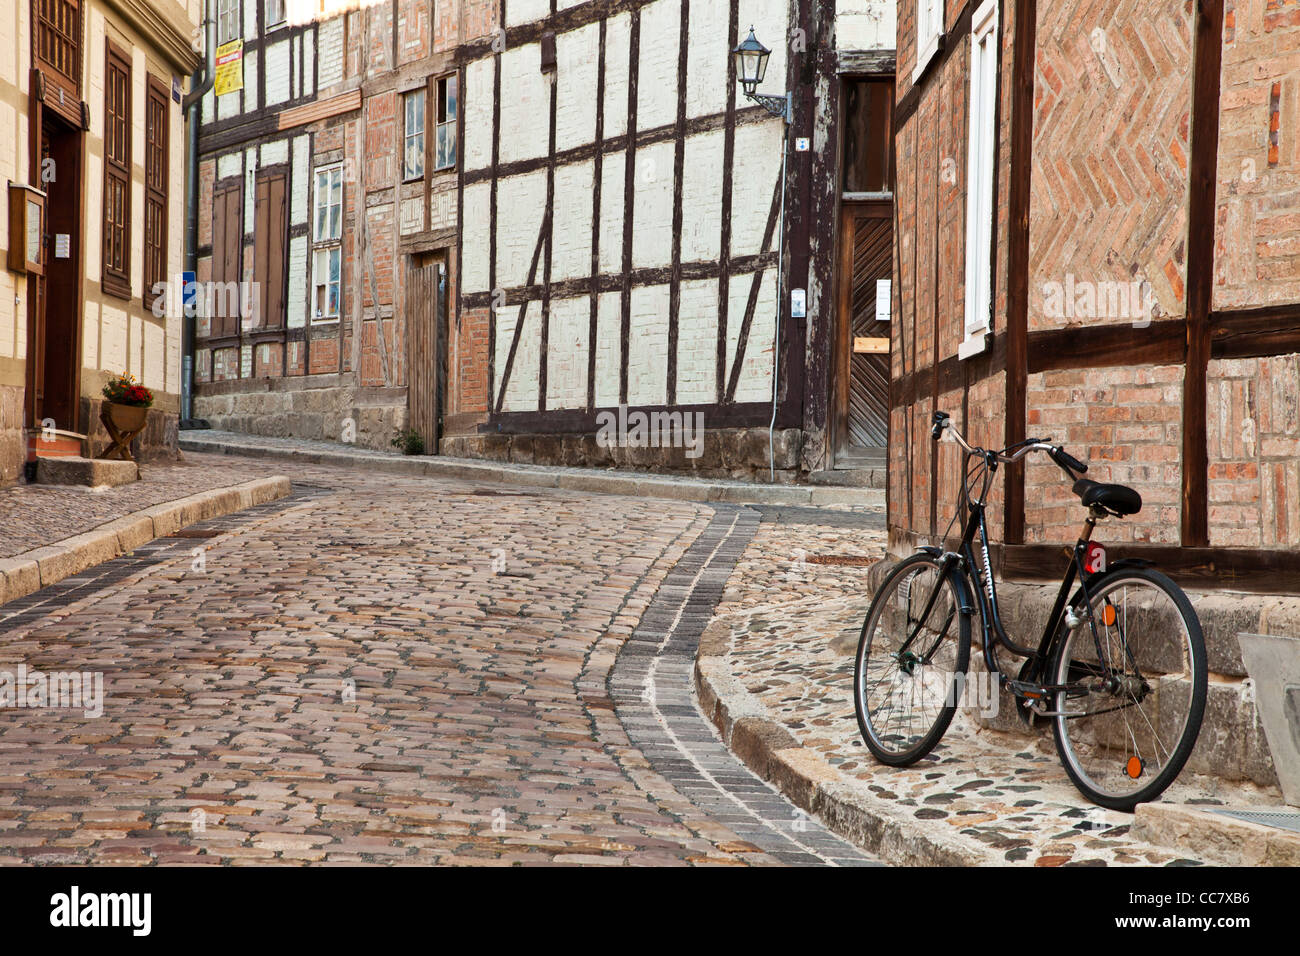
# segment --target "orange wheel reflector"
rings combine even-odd
[[[1133,756],[1128,759],[1126,769],[1129,776],[1133,779],[1138,779],[1144,771],[1144,763],[1140,757]]]
[[[1114,605],[1110,604],[1106,604],[1103,608],[1102,613],[1102,619],[1105,626],[1114,626],[1117,619],[1117,614]]]

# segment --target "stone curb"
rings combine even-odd
[[[791,802],[820,819],[832,830],[889,863],[900,865],[956,866],[1007,865],[1003,857],[975,842],[919,824],[913,816],[844,782],[840,774],[819,755],[798,744],[787,729],[768,718],[766,709],[731,673],[724,656],[706,656],[708,641],[703,638],[694,669],[695,688],[700,708],[719,731],[729,749],[756,774],[775,785]]]
[[[1237,819],[1182,805],[1155,803],[1137,806],[1131,834],[1146,842],[1176,850],[1183,854],[1203,858],[1231,866],[1300,866],[1300,833]]]
[[[174,534],[183,527],[286,497],[292,489],[288,477],[274,476],[253,480],[229,487],[210,490],[153,506],[105,523],[87,532],[7,558],[0,558],[0,605],[25,596],[84,570],[132,551],[155,538]]]
[[[354,452],[280,448],[203,438],[190,431],[179,439],[181,450],[286,460],[323,465],[335,465],[403,475],[445,478],[609,494],[693,501],[801,506],[885,504],[882,489],[791,485],[763,485],[741,482],[662,478],[635,473],[563,470],[546,466],[496,463],[479,460],[436,456],[401,457]]]

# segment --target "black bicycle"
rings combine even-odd
[[[1047,440],[1029,439],[995,452],[972,446],[952,426],[948,413],[934,413],[932,433],[935,442],[948,430],[964,451],[962,490],[966,523],[956,552],[925,546],[893,568],[877,590],[864,623],[856,657],[854,693],[858,722],[867,746],[880,762],[908,766],[931,752],[949,727],[965,686],[971,646],[971,617],[980,615],[983,659],[997,686],[1011,693],[1023,720],[1051,719],[1058,753],[1071,780],[1093,803],[1125,812],[1160,795],[1180,773],[1196,742],[1207,701],[1207,666],[1201,625],[1183,590],[1144,560],[1128,558],[1106,565],[1105,550],[1090,538],[1099,519],[1137,514],[1143,502],[1133,488],[1083,479],[1087,466]],[[1017,462],[1034,452],[1045,452],[1069,477],[1088,514],[1037,648],[1021,646],[1008,637],[1002,622],[990,559],[984,506],[998,466]],[[1012,679],[999,656],[1006,653],[1025,659]],[[980,563],[973,546],[978,534]]]

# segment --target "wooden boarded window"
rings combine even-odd
[[[211,281],[204,304],[205,312],[211,319],[211,336],[215,338],[230,338],[239,335],[239,315],[241,266],[242,210],[242,191],[239,182],[235,181],[217,190],[214,197]]]
[[[844,157],[842,165],[842,192],[882,196],[893,193],[894,175],[893,119],[894,84],[891,79],[845,80],[845,120]]]
[[[286,252],[287,211],[286,204],[286,175],[281,172],[259,177],[257,183],[254,246],[254,280],[257,284],[256,295],[259,311],[259,327],[264,328],[283,328],[285,318]]]
[[[147,309],[152,309],[158,296],[166,291],[159,285],[167,282],[167,203],[169,172],[169,121],[168,92],[157,79],[151,76],[148,80],[146,103],[145,176],[144,304]]]
[[[38,67],[52,74],[54,79],[79,96],[81,68],[81,0],[34,0],[35,40],[35,55]]]
[[[104,291],[124,297],[130,297],[130,243],[131,97],[130,65],[127,56],[110,41],[107,46],[104,99],[104,190],[103,213],[104,244],[102,280]]]

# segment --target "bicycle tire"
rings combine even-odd
[[[961,609],[970,607],[963,578],[953,568],[944,572],[939,559],[923,552],[903,560],[885,578],[877,590],[863,624],[855,657],[854,680],[855,711],[864,742],[878,761],[891,766],[907,766],[921,759],[936,746],[950,725],[959,703],[970,653],[970,616]],[[913,700],[919,687],[921,696],[932,697],[942,690],[942,703],[935,707],[934,718],[923,725],[919,734],[909,733],[913,725],[909,716],[908,733],[900,742],[898,733],[890,733],[888,724],[877,728],[868,691],[877,689],[884,678],[884,674],[868,688],[866,678],[878,665],[887,673],[890,666],[880,658],[887,650],[876,642],[888,608],[899,599],[900,587],[908,587],[901,599],[905,605],[911,600],[911,586],[927,567],[933,571],[936,587],[946,588],[950,597],[942,609],[937,598],[926,622],[940,619],[933,616],[955,612],[939,634],[929,658],[934,658],[940,645],[949,640],[954,655],[931,669],[928,661],[912,663],[910,672],[895,658],[895,667],[906,680],[890,683],[889,693],[908,693]],[[914,612],[919,616],[930,596],[925,589]],[[955,619],[957,627],[956,644],[952,645],[948,633]],[[905,619],[910,630],[912,607],[906,606]],[[878,717],[886,702],[882,700],[875,708]],[[943,673],[941,667],[951,663],[951,673]],[[877,653],[873,663],[873,645]]]
[[[1146,567],[1123,567],[1104,572],[1088,582],[1092,605],[1102,615],[1096,641],[1086,620],[1071,631],[1064,630],[1058,638],[1050,672],[1056,684],[1070,683],[1072,664],[1077,678],[1101,681],[1091,660],[1105,653],[1110,664],[1122,661],[1122,679],[1146,685],[1148,690],[1092,692],[1086,700],[1096,699],[1096,712],[1063,717],[1074,706],[1064,690],[1055,695],[1053,730],[1058,753],[1068,776],[1081,793],[1100,806],[1126,812],[1161,795],[1180,774],[1196,744],[1206,704],[1208,677],[1203,633],[1196,613],[1184,592],[1164,574]],[[1126,590],[1121,609],[1109,597],[1129,581],[1167,596],[1169,608],[1141,604],[1139,597],[1130,611]],[[1156,773],[1143,782],[1148,758],[1157,761]],[[1077,616],[1084,610],[1081,591],[1072,604]],[[1167,723],[1175,730],[1173,743],[1159,729]],[[1144,708],[1148,701],[1164,694],[1153,708]],[[1181,620],[1182,634],[1173,623],[1174,613]],[[1130,717],[1135,708],[1142,714],[1142,722]],[[1185,693],[1186,706],[1178,704]],[[1133,702],[1116,705],[1117,700]]]

